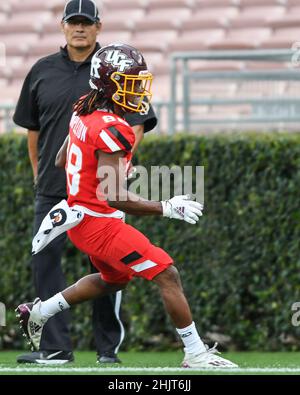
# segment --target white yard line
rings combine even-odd
[[[228,372],[237,373],[300,373],[300,368],[274,368],[270,367],[262,368],[234,368],[220,369],[216,368],[212,369],[192,369],[165,367],[160,368],[158,367],[149,367],[145,368],[141,367],[123,367],[113,368],[81,367],[41,367],[18,367],[12,368],[0,366],[0,373],[20,373],[25,372],[32,373],[41,373],[45,372],[52,373],[101,373],[110,372],[121,373],[148,372],[159,373],[166,372],[164,373],[173,372],[220,372],[224,373]]]

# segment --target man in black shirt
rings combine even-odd
[[[71,0],[66,5],[62,21],[62,29],[68,44],[57,53],[41,59],[34,65],[25,79],[14,116],[14,122],[28,130],[28,147],[36,188],[34,234],[37,232],[42,220],[49,210],[62,199],[66,197],[66,183],[65,172],[55,166],[55,158],[68,133],[73,104],[80,97],[90,91],[89,80],[91,57],[101,47],[96,41],[101,28],[97,7],[92,0]],[[119,317],[119,310],[121,299],[121,290],[111,297],[109,296],[96,300],[93,304],[93,325],[99,362],[120,362],[117,356],[118,349],[124,337],[124,329]],[[18,357],[17,362],[38,363],[57,362],[62,363],[74,360],[68,326],[70,318],[68,312],[64,312],[48,322],[44,330],[39,353],[35,352]],[[33,257],[33,269],[36,292],[42,300],[46,299],[65,288],[66,284],[61,265],[61,258],[66,238],[63,234],[41,252]],[[130,114],[125,118],[133,128],[136,135],[136,142],[132,150],[135,151],[145,132],[149,131],[155,127],[157,120],[151,107],[148,115]]]

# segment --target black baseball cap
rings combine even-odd
[[[65,7],[62,20],[66,21],[73,17],[77,16],[81,16],[86,18],[94,22],[94,23],[99,22],[99,14],[98,9],[94,1],[90,0],[70,0],[72,1],[68,1]]]

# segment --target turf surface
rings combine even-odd
[[[16,364],[16,356],[23,352],[14,352],[0,351],[0,374],[11,375],[37,375],[41,374],[70,375],[134,375],[202,375],[222,374],[239,375],[300,375],[300,352],[278,353],[240,352],[221,354],[225,357],[237,363],[239,368],[222,371],[217,369],[211,370],[203,370],[181,369],[180,365],[182,358],[182,352],[126,352],[118,354],[122,361],[122,365],[100,365],[96,363],[96,356],[94,352],[75,352],[75,362],[62,365],[54,365]]]

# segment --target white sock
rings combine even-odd
[[[41,302],[40,312],[42,316],[43,319],[48,319],[53,316],[57,313],[65,310],[70,308],[69,304],[67,302],[63,296],[62,293],[57,293],[57,294],[45,301]]]
[[[193,323],[187,327],[179,329],[175,328],[185,346],[184,351],[187,353],[197,354],[206,351],[206,348],[199,335],[195,326],[195,322],[191,322]]]

